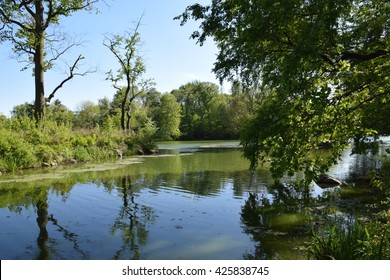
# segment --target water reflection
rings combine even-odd
[[[59,179],[19,183],[15,182],[0,183],[0,259],[7,259],[289,259],[306,258],[305,250],[312,226],[317,226],[324,216],[348,217],[360,211],[364,214],[365,204],[372,203],[373,195],[363,186],[339,187],[322,189],[314,184],[308,188],[293,184],[293,179],[275,185],[266,167],[249,172],[247,160],[243,159],[239,150],[231,149],[223,150],[203,149],[197,153],[142,158],[143,163],[132,165],[123,165],[119,168],[105,171],[76,172]],[[356,171],[355,166],[363,166],[359,158],[346,155],[346,159],[331,171],[336,176],[347,169],[349,173]]]
[[[49,237],[48,231],[47,231],[46,227],[48,220],[48,208],[49,206],[47,200],[47,191],[45,191],[43,196],[39,198],[39,199],[36,204],[37,214],[37,219],[36,219],[39,229],[39,234],[37,240],[37,244],[39,249],[39,253],[37,257],[37,259],[46,260],[51,258],[48,257],[50,257],[49,253],[50,249],[48,248],[47,244]]]
[[[315,199],[311,197],[309,189],[285,184],[275,184],[268,187],[268,192],[261,195],[257,193],[251,192],[241,210],[241,219],[244,226],[244,232],[252,236],[255,243],[255,248],[253,252],[244,254],[244,259],[280,259],[299,258],[304,252],[300,246],[304,246],[304,242],[307,241],[308,231],[311,226],[310,217],[307,212],[307,208]]]
[[[115,253],[113,258],[116,259],[134,259],[132,260],[140,259],[140,247],[146,244],[148,236],[147,224],[152,223],[155,218],[154,210],[149,207],[141,205],[135,201],[135,197],[130,176],[124,176],[118,186],[121,186],[121,193],[123,201],[123,205],[122,205],[111,229],[111,233],[114,235],[119,231],[124,243],[121,246]]]

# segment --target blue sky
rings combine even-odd
[[[147,69],[145,78],[153,78],[156,84],[156,89],[162,92],[168,92],[182,85],[195,80],[219,83],[211,71],[215,60],[217,49],[210,38],[202,48],[193,40],[189,39],[191,33],[200,25],[196,22],[191,22],[182,27],[179,21],[172,18],[183,12],[187,6],[195,3],[208,4],[212,0],[106,0],[109,6],[99,4],[100,13],[96,14],[83,11],[75,13],[70,18],[63,18],[60,22],[60,28],[67,33],[83,36],[84,44],[68,53],[66,57],[70,64],[80,53],[85,56],[84,67],[98,67],[98,72],[84,77],[76,77],[62,88],[56,95],[55,99],[59,99],[72,110],[76,110],[86,100],[97,102],[97,100],[106,96],[111,99],[115,92],[109,81],[105,80],[105,73],[111,69],[116,70],[119,66],[113,55],[102,44],[105,34],[121,34],[125,31],[133,28],[136,21],[143,15],[142,23],[139,29],[143,43],[142,50]],[[14,106],[26,102],[32,102],[34,98],[34,82],[31,69],[20,71],[24,65],[13,59],[10,44],[0,44],[0,113],[8,115]],[[58,64],[57,68],[46,73],[45,80],[47,94],[65,77],[62,69],[66,69],[64,64]],[[228,92],[229,88],[225,83],[223,91]]]

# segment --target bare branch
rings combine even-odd
[[[74,47],[79,46],[80,46],[84,43],[80,40],[76,41],[76,39],[73,40],[73,42],[68,42],[66,45],[62,46],[52,46],[51,44],[55,42],[63,42],[67,41],[65,34],[64,37],[58,37],[53,39],[49,39],[49,37],[47,37],[47,42],[50,42],[50,52],[52,57],[47,61],[47,64],[50,65],[55,61],[56,61],[67,52]]]
[[[55,95],[58,90],[63,87],[63,85],[69,81],[75,77],[73,76],[86,76],[87,74],[95,72],[95,70],[89,70],[82,73],[75,72],[75,71],[77,68],[77,66],[81,60],[86,59],[81,55],[80,54],[72,66],[69,67],[69,72],[68,77],[63,80],[52,92],[46,99],[46,103],[47,101],[49,103]]]

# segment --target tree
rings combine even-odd
[[[82,128],[93,128],[99,125],[99,114],[100,116],[99,106],[95,104],[91,101],[86,101],[81,104],[81,105],[75,117],[74,121],[76,126]]]
[[[62,104],[60,100],[56,99],[53,103],[53,104],[48,105],[47,108],[46,114],[48,119],[55,121],[58,125],[63,124],[61,125],[66,125],[71,124],[74,118],[74,113],[70,110],[66,106]]]
[[[234,118],[236,114],[243,113],[239,111],[233,111],[230,109],[232,96],[227,94],[217,94],[212,100],[210,105],[209,120],[209,138],[221,140],[222,139],[238,139],[238,134],[235,129]]]
[[[13,44],[13,49],[18,59],[27,63],[27,67],[33,64],[33,73],[35,81],[35,89],[34,116],[37,123],[43,119],[46,103],[51,101],[58,90],[67,82],[77,75],[86,75],[89,71],[80,74],[77,70],[79,62],[85,58],[80,54],[71,66],[69,66],[69,72],[67,77],[46,97],[44,83],[44,73],[52,67],[54,62],[66,53],[71,48],[78,44],[76,43],[70,43],[62,48],[54,46],[55,43],[64,42],[65,36],[50,28],[59,24],[60,17],[64,16],[66,17],[79,10],[91,9],[98,0],[5,0],[0,2],[0,21],[2,25],[0,28],[0,41],[7,40]],[[53,54],[49,59],[48,54]]]
[[[114,125],[112,118],[116,113],[115,109],[114,109],[111,101],[106,97],[103,98],[98,100],[99,114],[99,124],[100,126],[108,128],[109,127],[113,127]]]
[[[125,32],[125,35],[116,35],[106,36],[103,45],[109,49],[111,53],[115,56],[120,66],[115,75],[111,69],[107,74],[107,79],[111,81],[118,94],[121,95],[121,127],[124,131],[131,132],[131,126],[130,128],[132,113],[132,103],[144,93],[152,84],[151,80],[141,80],[142,75],[145,73],[146,69],[142,58],[139,53],[141,45],[139,29],[142,17],[141,17],[133,31]]]
[[[33,117],[34,107],[33,103],[24,102],[26,103],[22,104],[13,107],[11,114],[14,117],[26,117],[31,118]]]
[[[154,119],[158,128],[157,134],[157,138],[161,140],[170,140],[178,138],[180,135],[180,116],[181,118],[180,109],[180,105],[177,101],[175,96],[171,94],[167,93],[162,96],[160,102],[159,107],[155,110],[154,115]]]
[[[339,1],[317,0],[309,1],[287,0],[283,1],[251,0],[219,0],[206,7],[198,4],[187,7],[186,11],[179,17],[183,24],[190,19],[201,20],[200,29],[191,35],[198,43],[203,44],[207,37],[212,37],[218,46],[219,53],[213,70],[220,79],[239,80],[246,86],[257,84],[269,89],[267,96],[256,113],[255,118],[246,125],[242,137],[245,155],[251,160],[254,167],[260,159],[271,158],[271,169],[275,177],[281,177],[285,172],[292,174],[297,171],[304,171],[308,180],[325,171],[336,161],[351,138],[360,143],[368,136],[376,136],[378,131],[364,126],[363,115],[364,109],[378,100],[385,103],[390,100],[390,40],[388,16],[390,12],[390,2],[377,0],[343,0]],[[324,157],[319,148],[324,141],[329,141],[332,145],[330,157]]]
[[[213,98],[214,98],[219,94],[217,85],[208,82],[194,81],[182,86],[177,90],[173,90],[172,93],[174,95],[181,106],[181,110],[182,114],[180,131],[185,139],[204,139],[209,138],[210,126],[211,122],[210,113]]]

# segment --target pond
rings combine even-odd
[[[178,142],[160,143],[160,155],[126,159],[107,163],[66,166],[1,176],[0,181],[0,259],[142,259],[191,259],[307,259],[306,248],[310,239],[311,228],[319,224],[320,217],[326,216],[346,219],[358,213],[365,215],[366,204],[373,203],[370,189],[365,186],[322,188],[313,183],[309,188],[300,188],[294,184],[295,178],[286,178],[279,184],[274,183],[266,167],[249,172],[249,162],[243,158],[236,141],[212,141],[208,142]],[[351,157],[347,150],[342,161],[330,171],[346,182],[367,164],[361,157]]]

